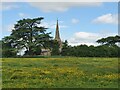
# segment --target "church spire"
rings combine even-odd
[[[59,31],[58,19],[57,21],[56,28],[55,40],[59,41],[60,42],[61,41]]]
[[[57,22],[56,27],[55,40],[58,41],[59,45],[59,49],[61,53],[62,47],[62,43],[60,37],[59,30],[58,19]]]

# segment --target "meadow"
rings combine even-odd
[[[118,88],[118,58],[85,58],[69,57],[66,57],[62,58],[3,58],[2,61],[2,88]]]

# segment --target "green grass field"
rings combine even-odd
[[[118,59],[116,58],[82,58],[70,57],[66,57],[64,58],[3,58],[2,61],[2,88],[118,88]]]

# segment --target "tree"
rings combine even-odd
[[[68,56],[69,54],[69,49],[70,49],[68,45],[68,41],[66,39],[64,43],[63,41],[62,52],[60,53],[64,56]]]
[[[90,44],[88,51],[88,56],[91,57],[95,57],[96,50],[95,46],[91,45]]]
[[[46,33],[46,29],[48,29],[42,26],[41,25],[41,20],[45,19],[42,17],[39,18],[29,19],[30,18],[26,19],[25,19],[17,21],[17,24],[15,24],[14,29],[13,29],[11,34],[10,36],[11,42],[12,40],[11,45],[19,51],[20,50],[24,48],[26,49],[26,53],[24,54],[29,55],[40,54],[41,50],[41,48],[46,48],[47,45],[46,44],[50,39],[51,41],[52,36],[51,38],[50,35],[52,33]]]
[[[115,37],[110,37],[99,39],[97,42],[101,43],[103,45],[95,46],[92,45],[90,46],[85,45],[71,46],[67,44],[69,42],[65,41],[63,44],[62,53],[63,56],[69,56],[84,57],[118,57],[119,55],[120,47],[115,44],[119,42],[120,42],[120,37],[118,36],[113,36]]]
[[[77,55],[78,56],[87,57],[89,54],[89,47],[86,45],[81,45],[77,46],[76,52],[78,52]]]
[[[120,36],[116,35],[117,36],[112,36],[105,38],[100,39],[95,42],[97,42],[103,45],[103,44],[108,45],[115,45],[115,44],[120,42]]]
[[[106,38],[103,38],[96,41],[101,44],[103,45],[97,47],[97,51],[96,54],[97,56],[101,56],[114,57],[118,57],[119,53],[120,47],[115,44],[120,43],[120,36],[116,35],[117,36],[110,36]]]
[[[0,58],[2,58],[2,40],[0,40]]]
[[[51,44],[51,52],[52,50],[51,55],[60,55],[59,45],[58,41],[54,40],[53,40]]]
[[[0,41],[2,45],[2,57],[15,57],[17,54],[17,52],[16,47],[15,49],[11,43],[13,42],[12,37],[8,37],[8,36],[4,38]]]

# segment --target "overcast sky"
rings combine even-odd
[[[18,2],[12,3],[8,2],[10,3],[2,3],[2,9],[0,6],[0,12],[2,12],[2,34],[0,37],[0,39],[6,36],[10,35],[12,29],[17,21],[24,18],[31,18],[44,17],[44,20],[42,21],[42,25],[48,28],[47,32],[52,32],[51,36],[55,37],[54,36],[55,32],[55,28],[57,17],[59,21],[60,31],[60,35],[62,40],[68,40],[69,44],[72,45],[86,44],[89,45],[97,45],[97,43],[95,41],[103,37],[111,36],[119,34],[118,33],[118,3],[116,2],[103,2],[86,3],[78,2],[73,3],[73,2],[55,3],[51,2],[47,3],[35,2],[37,3],[29,2]]]

